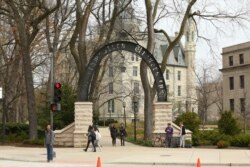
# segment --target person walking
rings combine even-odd
[[[168,125],[165,130],[166,134],[165,141],[165,147],[169,147],[170,149],[171,146],[173,133],[173,129],[170,122],[169,124],[168,122]]]
[[[88,129],[88,135],[87,133],[88,140],[86,148],[85,147],[84,151],[87,152],[90,142],[91,142],[93,147],[93,151],[96,152],[95,142],[96,138],[95,131],[94,133],[94,128],[90,125]]]
[[[101,146],[101,135],[97,127],[95,126],[94,128],[96,137],[95,144],[96,148],[97,146],[101,152],[102,151]]]
[[[180,146],[181,148],[185,148],[185,136],[186,132],[185,127],[182,122],[181,124],[180,122]]]
[[[53,151],[54,137],[54,133],[51,128],[51,125],[47,125],[47,127],[45,131],[45,143],[47,151],[47,162],[49,162],[53,161]]]
[[[126,130],[123,124],[121,124],[119,131],[121,143],[121,146],[125,146],[125,138],[127,135]]]
[[[116,146],[116,140],[117,134],[117,130],[115,126],[115,124],[112,124],[111,128],[110,129],[111,136],[112,140],[112,146]]]

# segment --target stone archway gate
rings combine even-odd
[[[166,85],[160,68],[158,63],[155,59],[153,55],[146,49],[138,44],[133,43],[128,41],[118,41],[116,42],[110,43],[104,46],[97,51],[90,60],[85,72],[85,77],[81,82],[80,86],[81,85],[83,92],[80,96],[80,101],[88,101],[89,87],[90,84],[95,73],[95,71],[104,57],[110,53],[117,51],[123,50],[131,52],[136,54],[141,57],[143,61],[147,64],[151,71],[155,80],[157,87],[156,86],[157,91],[158,101],[163,101],[163,102],[167,100]]]
[[[89,88],[96,70],[105,56],[113,52],[122,50],[134,53],[141,57],[143,61],[147,64],[152,73],[156,83],[157,94],[158,98],[158,102],[153,104],[153,120],[154,124],[153,133],[165,133],[164,129],[167,123],[168,122],[172,122],[172,105],[166,102],[167,98],[166,85],[160,68],[158,63],[155,59],[153,55],[146,49],[140,45],[132,42],[126,41],[116,41],[118,42],[113,42],[106,45],[100,48],[93,56],[90,60],[88,65],[86,68],[84,78],[80,82],[81,90],[83,90],[80,96],[80,102],[75,102],[75,123],[70,128],[74,127],[73,138],[72,142],[74,147],[81,147],[86,144],[87,140],[86,135],[88,126],[92,124],[92,102],[89,102],[89,98],[88,96],[90,88]],[[70,129],[68,126],[68,132]]]

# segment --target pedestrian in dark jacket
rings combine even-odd
[[[112,140],[112,145],[115,146],[116,146],[116,142],[117,132],[117,127],[116,129],[115,124],[113,124],[110,129],[111,136]]]
[[[121,146],[125,146],[125,140],[126,134],[127,136],[126,130],[123,124],[121,124],[119,131],[120,138],[121,142]]]
[[[53,130],[52,130],[50,125],[47,125],[47,129],[45,131],[45,143],[47,150],[47,162],[53,161],[53,150],[54,138],[54,134]]]
[[[96,152],[95,142],[96,138],[95,132],[93,127],[90,125],[88,129],[87,138],[88,136],[88,142],[86,148],[85,147],[84,151],[87,152],[90,142],[91,142],[93,147],[93,151]]]

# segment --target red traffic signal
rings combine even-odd
[[[58,83],[58,82],[54,84],[54,88],[56,89],[60,89],[62,87],[61,83]]]
[[[57,82],[54,84],[54,93],[53,100],[54,98],[54,103],[60,103],[61,101],[61,93],[62,95],[61,88],[62,87],[61,83]]]

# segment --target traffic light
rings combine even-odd
[[[62,95],[61,88],[62,86],[60,82],[59,84],[58,82],[54,84],[54,103],[60,103],[61,101],[61,93]]]
[[[57,82],[58,83],[54,83],[54,91],[53,102],[50,107],[52,112],[61,111],[61,102],[60,104],[61,100],[61,93],[62,95],[61,88],[62,87],[61,83]]]

